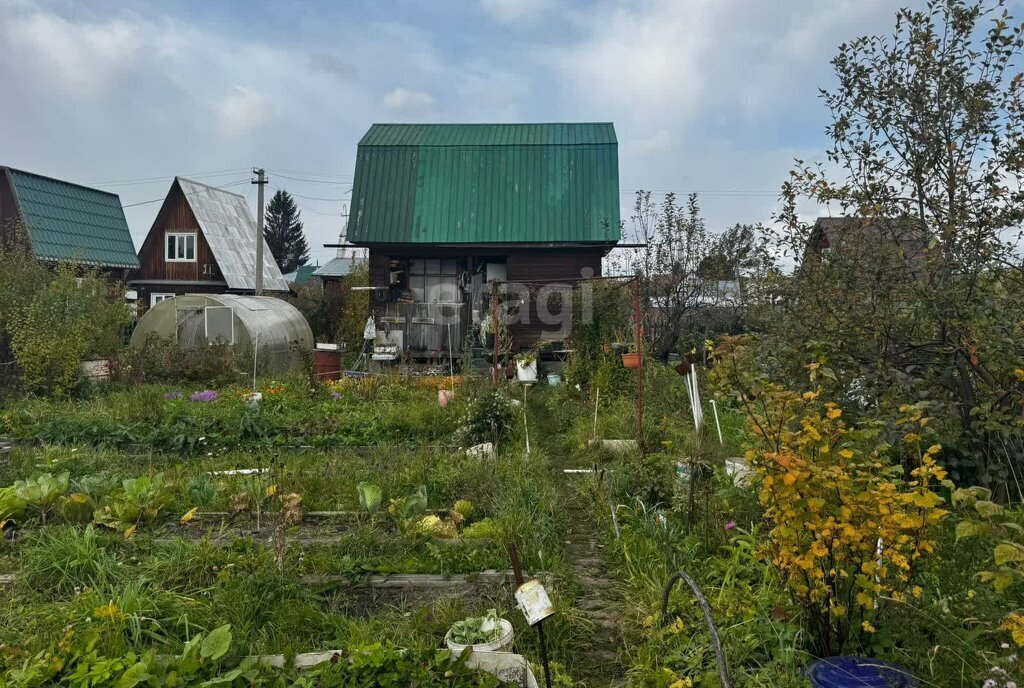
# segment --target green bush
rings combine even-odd
[[[25,276],[22,269],[0,272],[0,292],[8,292],[0,307],[5,312],[0,327],[5,328],[24,388],[37,394],[66,396],[74,387],[80,364],[85,357],[110,358],[122,347],[124,327],[130,322],[130,314],[123,297],[123,285],[106,280],[98,270],[83,270],[69,264],[59,264],[53,271]],[[24,293],[22,285],[15,285],[12,280],[25,278],[37,286],[33,293]],[[12,256],[0,253],[5,265],[11,262]],[[18,260],[35,260],[20,254]]]

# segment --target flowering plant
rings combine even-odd
[[[205,402],[210,402],[216,400],[219,396],[217,392],[212,390],[195,391],[190,397],[190,401]]]

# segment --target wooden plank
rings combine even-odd
[[[369,576],[361,579],[345,575],[302,576],[301,582],[313,585],[331,583],[347,583],[357,587],[367,587],[377,589],[447,589],[472,586],[484,586],[488,587],[506,585],[514,588],[514,572],[510,570],[487,570],[476,573],[446,576],[437,574],[394,574]],[[539,573],[527,578],[538,578],[547,585],[552,579],[551,573]]]

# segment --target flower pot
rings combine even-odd
[[[501,618],[499,624],[501,632],[497,639],[491,642],[468,645],[459,644],[450,639],[450,629],[445,638],[445,644],[456,656],[469,647],[475,652],[507,652],[511,650],[514,638],[514,633],[513,628],[510,622]]]
[[[642,358],[640,353],[622,353],[622,362],[624,367],[630,369],[635,369],[640,367]]]
[[[521,382],[536,382],[538,374],[537,369],[537,361],[534,359],[529,361],[519,360],[516,361],[516,373],[517,379]]]

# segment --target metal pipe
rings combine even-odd
[[[713,619],[709,603],[692,578],[686,572],[678,571],[670,576],[663,591],[661,611],[661,623],[665,624],[668,614],[668,604],[671,590],[679,580],[685,581],[693,593],[702,610],[705,621],[710,633],[716,656],[716,662],[723,688],[731,688],[731,684],[725,655],[717,628]]]

